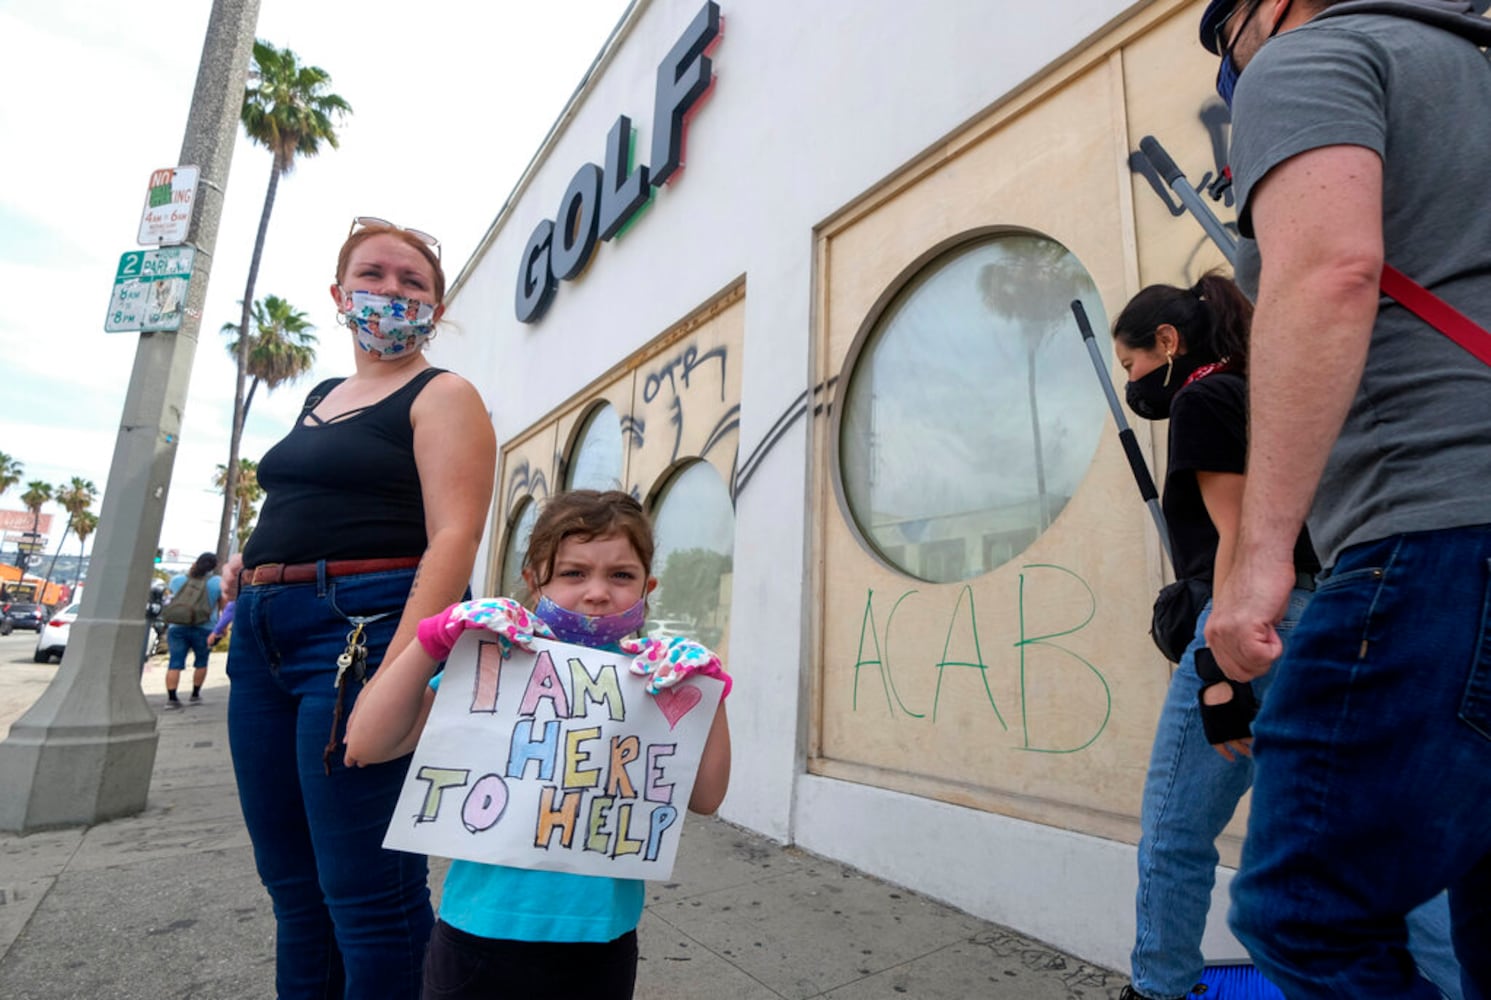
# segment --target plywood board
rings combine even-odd
[[[990,572],[960,583],[927,583],[890,566],[859,536],[830,462],[822,463],[815,480],[819,606],[810,770],[1114,838],[1136,840],[1141,786],[1170,671],[1145,634],[1153,595],[1166,578],[1153,530],[1109,421],[1082,482],[1053,523],[1021,555]],[[902,281],[937,252],[968,237],[1007,229],[1039,233],[1066,246],[1088,270],[1111,318],[1141,281],[1175,280],[1209,261],[1127,164],[1139,133],[1196,131],[1196,107],[1207,99],[1210,75],[1198,66],[1195,87],[1177,87],[1176,51],[1195,49],[1187,11],[1053,90],[973,141],[952,137],[941,160],[931,152],[918,163],[919,176],[863,211],[845,211],[818,235],[818,379],[838,378],[833,400],[842,402],[850,361],[879,310]],[[824,414],[815,428],[820,454],[833,455],[834,417]],[[1141,439],[1151,446],[1164,429],[1140,425]],[[1178,143],[1193,158],[1195,141]]]

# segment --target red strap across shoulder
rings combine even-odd
[[[1381,291],[1428,324],[1455,342],[1483,363],[1491,366],[1491,334],[1448,303],[1390,265],[1384,264],[1380,281]]]

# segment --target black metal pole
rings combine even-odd
[[[1140,493],[1151,514],[1167,557],[1172,559],[1167,525],[1160,505],[1158,491],[1133,432],[1127,421],[1109,376],[1107,367],[1096,343],[1090,322],[1080,300],[1072,300],[1071,308],[1119,431],[1119,438]]]

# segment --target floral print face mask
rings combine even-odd
[[[344,322],[355,330],[359,347],[381,360],[395,359],[417,350],[434,334],[434,309],[431,305],[408,298],[384,296],[362,291],[354,291],[347,295],[344,307]]]

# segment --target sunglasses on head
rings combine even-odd
[[[373,227],[392,229],[406,233],[414,237],[433,249],[437,256],[437,261],[441,256],[441,245],[439,240],[432,235],[421,230],[400,226],[382,218],[367,216],[358,216],[353,219],[348,235],[349,237],[360,228]]]

